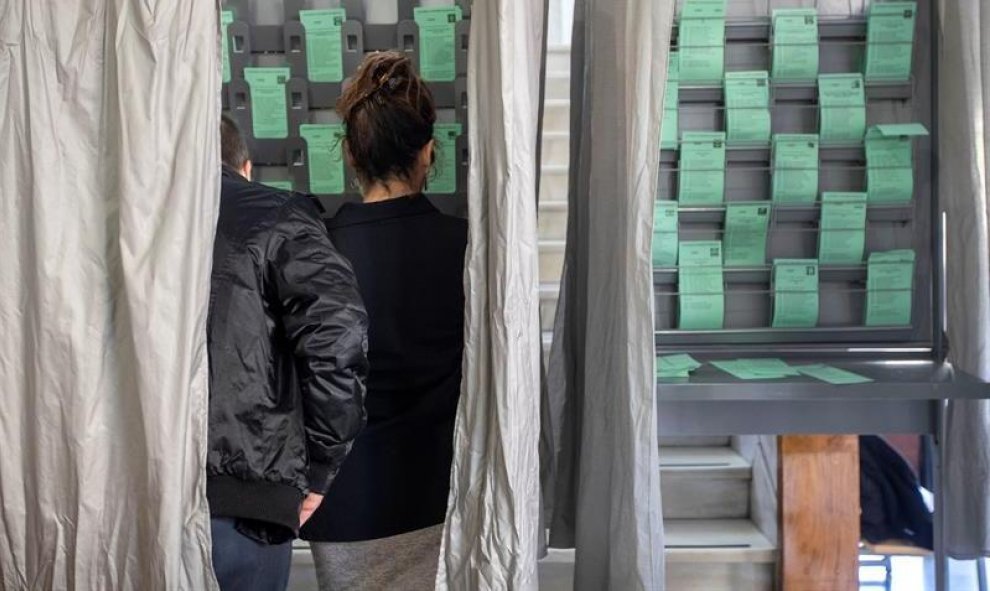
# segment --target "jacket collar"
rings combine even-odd
[[[336,215],[328,221],[328,227],[333,228],[339,228],[354,225],[378,222],[393,219],[440,212],[422,193],[409,196],[372,203],[347,203],[341,206]]]

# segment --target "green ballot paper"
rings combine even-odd
[[[819,316],[819,274],[818,261],[814,259],[778,259],[774,261],[772,280],[774,297],[772,328],[812,328],[817,325]]]
[[[655,201],[652,253],[653,267],[672,267],[677,264],[678,244],[678,214],[677,203],[672,201]]]
[[[670,53],[668,63],[668,77],[666,86],[661,127],[661,149],[677,149],[679,133],[679,117],[678,113],[679,103],[679,60],[675,51]]]
[[[795,134],[778,134],[773,137],[772,150],[772,200],[777,203],[792,204],[811,204],[817,200],[819,184],[819,139],[817,135]]]
[[[342,26],[347,14],[343,8],[320,10],[299,10],[299,18],[305,30],[308,76],[309,82],[340,82],[344,79],[343,64]]]
[[[867,20],[867,41],[865,61],[865,78],[869,81],[908,81],[911,75],[915,20],[917,9],[917,2],[874,2],[870,4]]]
[[[713,366],[732,375],[740,380],[760,380],[777,379],[799,375],[799,372],[780,359],[740,359],[736,360],[710,362]]]
[[[685,0],[678,27],[678,46],[680,82],[691,84],[705,83],[710,84],[720,84],[724,76],[726,0]]]
[[[726,126],[727,141],[734,142],[766,143],[770,140],[771,118],[769,107],[770,97],[769,74],[765,71],[755,71],[753,72],[730,72],[725,75]]]
[[[316,194],[344,194],[345,184],[344,162],[342,155],[342,144],[344,133],[344,126],[340,124],[305,124],[300,126],[300,136],[306,141],[310,187],[309,192]]]
[[[833,385],[844,385],[868,383],[873,382],[872,379],[858,374],[837,368],[822,364],[815,364],[794,367],[802,374]]]
[[[261,184],[277,189],[285,191],[294,191],[294,186],[292,181],[276,181],[265,181]]]
[[[866,101],[863,77],[859,74],[828,74],[819,76],[820,139],[823,143],[862,142],[866,128]]]
[[[244,69],[244,79],[249,84],[254,137],[260,139],[269,139],[286,138],[288,134],[288,118],[286,92],[286,84],[290,78],[290,69],[286,67],[253,67]]]
[[[827,192],[822,194],[821,215],[819,230],[819,252],[818,259],[821,264],[862,264],[865,245],[865,230],[867,211],[867,197],[865,193],[849,193]]]
[[[657,358],[657,377],[661,379],[677,379],[689,377],[691,372],[700,367],[702,365],[686,353],[674,355],[662,356]]]
[[[911,250],[897,250],[885,252],[875,252],[870,255],[868,263],[866,318],[865,322],[867,326],[907,326],[911,324],[912,310],[913,281],[915,265],[915,252]]]
[[[724,263],[726,267],[737,266],[763,266],[766,261],[766,247],[771,205],[767,202],[757,202],[755,203],[729,203],[726,208],[725,229],[723,242],[724,252]]]
[[[868,197],[869,203],[909,203],[913,196],[914,186],[912,137],[928,135],[927,130],[921,124],[900,124],[896,125],[879,125],[869,128],[866,139],[867,177]]]
[[[420,51],[419,55],[420,73],[424,80],[436,82],[450,82],[456,79],[456,24],[463,18],[460,6],[446,7],[414,7],[414,18],[419,27],[419,41]]]
[[[222,10],[221,15],[222,47],[222,83],[229,83],[231,80],[230,49],[229,44],[228,27],[234,20],[234,12],[230,10]]]
[[[772,61],[771,68],[773,80],[783,82],[813,80],[817,77],[819,68],[819,42],[818,17],[816,9],[782,8],[772,10]]]
[[[685,241],[680,243],[679,254],[679,329],[684,330],[713,330],[722,328],[724,320],[724,292],[721,241]]]
[[[462,125],[458,123],[436,123],[434,127],[434,135],[436,142],[436,162],[427,183],[427,194],[452,194],[457,192],[457,170],[458,166],[457,140],[462,133]]]
[[[682,134],[678,177],[678,201],[683,205],[709,205],[722,203],[724,198],[726,152],[725,143],[725,134],[721,132],[686,132]]]

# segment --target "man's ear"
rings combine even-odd
[[[244,164],[240,172],[244,178],[248,180],[252,180],[253,164],[251,160],[247,160]]]

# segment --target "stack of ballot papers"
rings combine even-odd
[[[723,203],[724,197],[726,159],[725,132],[683,132],[681,139],[678,179],[678,201],[683,205],[710,205]]]
[[[911,73],[915,20],[917,9],[917,2],[880,2],[872,1],[870,5],[867,21],[867,41],[864,70],[867,80],[895,81],[904,82],[909,81]]]
[[[678,207],[677,202],[664,200],[655,201],[652,252],[652,262],[654,267],[672,267],[677,264],[678,248]]]
[[[681,241],[678,258],[679,304],[679,329],[684,330],[718,330],[723,328],[724,318],[724,284],[722,246],[721,241]]]
[[[677,52],[670,52],[668,63],[668,75],[664,101],[663,116],[661,126],[661,149],[677,149],[679,137],[679,75],[679,60]]]
[[[727,142],[766,143],[770,141],[771,127],[769,74],[765,71],[753,71],[749,72],[730,72],[725,75],[725,102],[726,106],[725,123]]]
[[[681,11],[678,32],[679,81],[685,84],[720,84],[724,76],[725,56],[725,32],[726,0],[685,0]]]
[[[770,215],[770,203],[764,202],[732,203],[726,205],[726,217],[723,243],[724,253],[724,263],[725,267],[736,266],[763,266],[766,262],[766,254],[767,238]]]
[[[817,10],[813,8],[784,8],[772,10],[772,75],[775,81],[798,81],[815,80],[819,71],[819,35]]]
[[[879,326],[906,326],[911,324],[913,284],[915,265],[915,252],[911,250],[895,250],[884,252],[872,252],[868,258],[867,299],[865,324],[872,327]]]
[[[883,203],[909,203],[912,199],[914,190],[913,167],[913,137],[929,135],[926,128],[918,123],[905,124],[879,125],[869,128],[866,137],[866,147],[868,200],[870,204]]]
[[[862,263],[865,246],[865,235],[867,216],[867,194],[863,193],[826,192],[822,194],[821,216],[819,226],[819,244],[818,259],[821,264],[840,264],[857,265]]]
[[[774,134],[772,145],[772,200],[777,203],[788,204],[812,204],[817,200],[819,192],[819,136],[811,134]]]
[[[710,363],[715,367],[741,380],[771,380],[789,377],[808,376],[830,384],[839,385],[869,383],[872,379],[844,370],[823,364],[791,365],[780,359],[768,358],[758,358],[756,359],[741,359],[726,361],[717,361]]]
[[[772,275],[772,283],[774,296],[772,328],[812,328],[817,325],[819,317],[819,267],[817,259],[774,259]]]
[[[820,138],[822,142],[833,143],[858,143],[863,141],[866,131],[866,100],[864,79],[861,74],[828,74],[819,76],[819,96]]]
[[[693,371],[702,365],[689,355],[683,354],[663,356],[657,358],[657,379],[677,379],[688,378]]]

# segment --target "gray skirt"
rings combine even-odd
[[[443,529],[443,524],[386,538],[358,542],[338,543],[311,543],[318,583],[320,591],[380,591],[385,590],[408,591],[432,591],[435,587]]]

